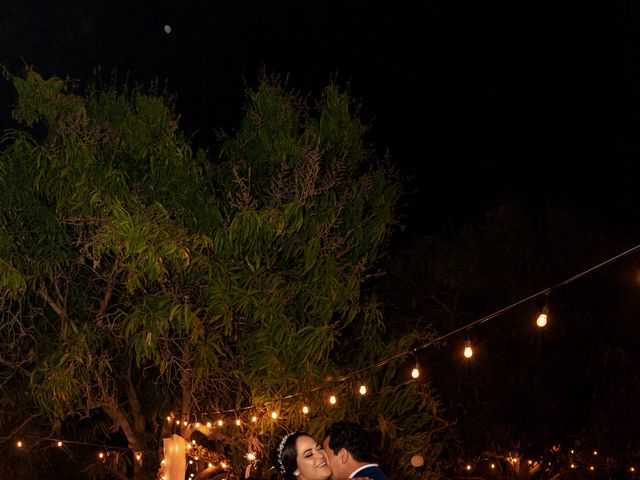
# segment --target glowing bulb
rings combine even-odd
[[[227,466],[226,462],[221,462],[221,466],[224,470],[225,468],[226,470]]]
[[[200,428],[201,424],[198,422],[196,422],[195,426],[196,428]]]
[[[331,395],[329,399],[329,403],[333,405],[335,405],[337,403],[337,399],[336,399],[335,395]]]
[[[192,465],[193,464],[193,460],[189,460],[189,464]]]
[[[223,426],[224,423],[222,419],[219,419],[217,422],[218,426]]]
[[[633,472],[631,473],[635,472],[635,467],[631,466],[629,470],[631,471],[629,472]]]
[[[197,457],[196,455],[194,458],[195,461],[198,461],[199,459],[198,455]]]
[[[575,469],[576,468],[575,464],[572,463],[570,466],[571,469]]]
[[[194,438],[192,441],[192,444],[196,444],[196,440]]]
[[[240,427],[241,423],[240,419],[236,419],[235,423],[238,427],[239,425]]]
[[[302,409],[302,413],[306,415],[307,414],[309,413],[309,407],[305,405],[304,405]]]
[[[470,471],[471,469],[471,465],[467,464],[466,467],[467,471]]]
[[[213,464],[212,463],[208,463],[208,468],[212,468],[213,466]]]
[[[172,421],[171,417],[169,416],[166,417],[166,418],[169,423]]]
[[[569,451],[571,452],[569,453],[574,454],[574,450],[573,449]]]
[[[62,441],[58,441],[57,444],[58,447],[62,447],[63,446],[63,442]]]
[[[142,455],[139,453],[137,455],[136,453],[136,458],[139,462],[140,460]]]
[[[418,368],[416,366],[414,369],[413,367],[411,374],[412,378],[416,379],[420,376],[420,372]]]
[[[590,466],[589,468],[592,472],[593,471],[595,467],[594,466]]]
[[[367,391],[367,387],[365,385],[361,385],[359,389],[359,393],[362,395],[366,395]]]
[[[493,463],[491,463],[490,467],[491,469],[495,469],[495,464]]]
[[[278,418],[278,413],[276,411],[272,411],[271,414],[272,419],[274,419],[274,420]]]
[[[255,416],[253,416],[251,420],[253,423],[257,422],[257,417]]]
[[[545,327],[547,324],[548,317],[546,313],[541,313],[538,317],[536,321],[536,325],[541,328]]]
[[[598,451],[593,451],[593,455],[596,456],[598,455]]]
[[[472,357],[473,355],[473,350],[470,344],[470,342],[466,342],[464,350],[464,357],[466,357],[468,359]]]
[[[21,441],[17,441],[16,445],[17,445],[18,448],[21,448],[23,446],[23,442]]]
[[[212,427],[212,423],[211,422],[207,422],[206,425],[209,429],[210,428]]]
[[[98,455],[99,458],[102,459],[104,458],[104,453],[102,452],[101,451]]]
[[[180,421],[178,420],[176,420],[176,425],[180,425]]]
[[[187,421],[183,421],[183,426],[185,426],[185,428],[188,424],[188,422]]]
[[[248,452],[246,456],[247,460],[251,461],[252,462],[256,460],[256,454],[253,452]]]

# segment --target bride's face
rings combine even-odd
[[[326,480],[331,476],[331,471],[325,453],[320,444],[311,437],[302,435],[296,439],[296,457],[297,467],[296,474],[299,480]]]

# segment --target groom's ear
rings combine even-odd
[[[346,448],[342,448],[338,453],[338,456],[341,463],[344,464],[348,461],[349,457],[349,453],[347,449]]]

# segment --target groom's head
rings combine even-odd
[[[322,444],[328,459],[332,472],[332,478],[335,480],[347,479],[357,468],[373,461],[370,449],[370,441],[367,433],[362,426],[357,423],[345,421],[341,421],[332,424],[327,430]]]

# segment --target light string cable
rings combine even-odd
[[[425,349],[454,335],[480,324],[485,323],[523,304],[543,295],[547,295],[552,291],[558,288],[569,284],[588,275],[601,268],[613,262],[640,250],[640,243],[583,271],[554,285],[541,290],[483,317],[477,319],[460,327],[439,336],[425,343],[406,351],[402,352],[381,360],[369,366],[337,378],[334,383],[342,382],[364,373],[375,368],[381,367],[394,360],[413,354],[419,350]],[[300,397],[329,388],[326,384],[323,384],[304,391],[283,396],[261,404],[265,406],[285,400],[293,398]],[[255,405],[227,410],[218,410],[211,415],[246,411],[256,409]]]

